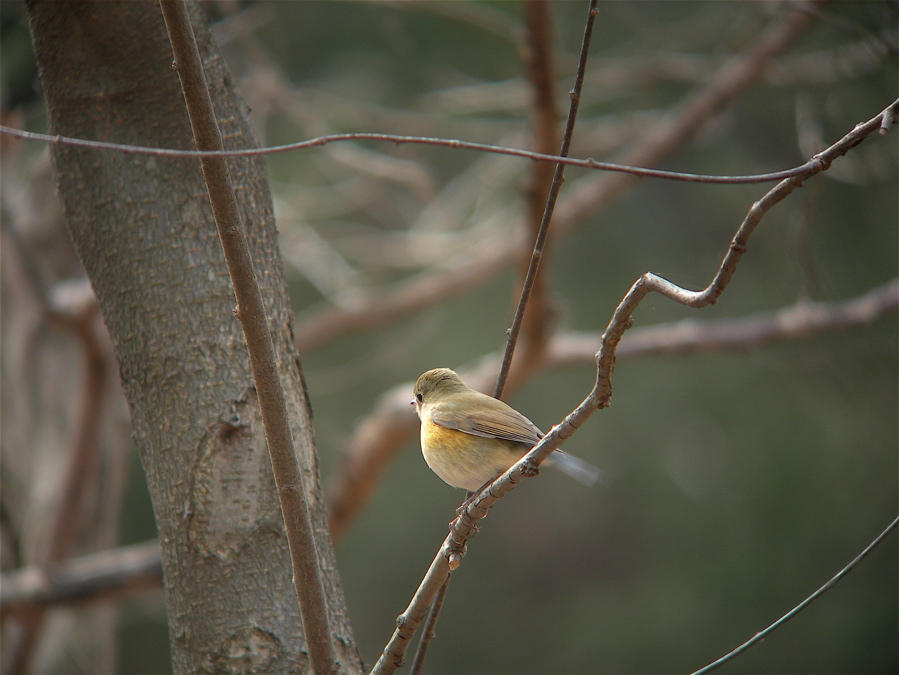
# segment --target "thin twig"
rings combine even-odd
[[[742,653],[755,644],[763,640],[770,634],[803,610],[827,591],[834,587],[844,576],[856,566],[894,530],[899,524],[899,516],[897,516],[878,537],[873,540],[864,550],[827,582],[808,597],[779,619],[732,651],[699,670],[695,671],[692,675],[703,675],[712,671]]]
[[[20,612],[37,606],[52,606],[107,598],[111,595],[141,589],[161,588],[162,566],[158,539],[148,542],[118,548],[67,560],[54,567],[50,572],[40,566],[34,565],[3,574],[0,578],[0,612],[4,615]]]
[[[527,356],[533,359],[544,349],[549,336],[548,323],[542,320],[546,297],[546,275],[539,275],[539,266],[545,252],[553,210],[563,179],[564,165],[558,163],[552,175],[547,171],[549,165],[534,163],[532,190],[528,201],[529,215],[535,231],[535,244],[525,269],[520,298],[507,339],[505,353],[493,394],[497,399],[502,396],[520,332],[527,315],[531,329],[526,333],[529,339],[525,341]],[[544,0],[531,0],[525,4],[529,41],[528,73],[535,92],[534,128],[538,141],[538,150],[549,153],[554,145],[556,124],[552,82],[553,78],[551,58],[553,51],[551,41],[550,5]],[[559,154],[567,157],[570,148],[584,77],[593,23],[597,12],[597,0],[591,0],[580,55],[566,128]],[[450,580],[447,575],[429,611],[426,626],[413,659],[412,675],[420,672],[434,632]],[[538,216],[543,194],[547,194],[542,216]],[[533,296],[535,303],[529,307],[529,301]],[[548,192],[544,187],[550,180]]]
[[[493,395],[496,398],[501,398],[511,364],[527,305],[536,280],[556,202],[564,177],[564,164],[560,163],[556,166],[552,183],[523,284],[520,298],[507,339],[505,351]],[[564,158],[569,152],[579,105],[594,21],[598,13],[597,4],[598,0],[591,0],[589,7],[576,74],[574,87],[570,93],[571,102],[559,156]]]
[[[451,577],[449,574],[444,581],[431,605],[419,645],[410,668],[410,675],[420,675],[423,665],[430,643],[436,635],[435,631],[436,623],[440,613],[448,588]]]
[[[459,566],[465,553],[467,541],[477,530],[477,522],[485,516],[493,505],[525,478],[536,475],[539,465],[568,439],[597,410],[608,406],[612,393],[611,380],[617,347],[624,333],[633,323],[632,314],[642,299],[653,290],[681,304],[693,307],[701,307],[715,301],[727,286],[746,247],[747,240],[766,213],[809,177],[828,168],[832,161],[860,143],[870,134],[880,129],[884,119],[895,119],[898,100],[871,120],[856,126],[854,130],[814,158],[808,174],[800,178],[783,181],[753,205],[740,227],[717,273],[707,288],[698,292],[691,292],[648,272],[635,283],[619,305],[602,336],[600,349],[596,356],[597,374],[594,386],[582,402],[558,424],[553,427],[525,456],[496,479],[473,500],[451,524],[450,531],[431,564],[410,604],[397,621],[397,626],[372,673],[391,673],[401,665],[408,644],[447,575]]]
[[[805,165],[769,173],[745,175],[715,175],[670,171],[598,161],[591,158],[572,158],[507,147],[450,139],[369,132],[360,132],[327,135],[289,144],[260,148],[213,151],[183,150],[131,145],[31,132],[0,125],[0,133],[24,139],[77,147],[108,150],[122,153],[174,158],[233,158],[262,156],[302,150],[338,142],[367,140],[389,142],[397,145],[412,144],[446,147],[450,149],[461,149],[505,155],[541,162],[577,167],[582,169],[626,173],[641,178],[654,178],[685,182],[719,184],[751,184],[777,181],[803,173]]]
[[[237,316],[243,327],[285,526],[293,569],[293,579],[300,607],[307,648],[313,671],[318,674],[334,672],[338,664],[331,638],[330,620],[315,537],[305,496],[307,492],[297,463],[284,394],[280,380],[272,338],[236,198],[225,158],[204,156],[201,160],[202,169],[232,282],[238,302]],[[223,148],[222,138],[214,113],[201,61],[185,5],[182,0],[164,0],[161,5],[196,144],[200,150],[219,150]]]

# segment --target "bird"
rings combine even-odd
[[[528,452],[545,435],[538,427],[523,415],[502,401],[469,388],[455,372],[448,368],[435,368],[422,373],[414,386],[412,403],[421,421],[421,451],[428,466],[447,484],[473,492],[466,504]],[[557,449],[545,461],[586,485],[594,485],[602,472],[587,462]]]

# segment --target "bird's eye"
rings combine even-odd
[[[417,401],[420,403],[424,402],[423,401],[423,397],[421,393],[417,393],[416,396]]]

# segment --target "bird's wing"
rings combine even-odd
[[[473,435],[488,438],[494,438],[531,445],[535,445],[542,437],[542,432],[529,420],[511,408],[486,410],[473,413],[460,411],[450,406],[437,405],[430,411],[430,419],[438,425]]]

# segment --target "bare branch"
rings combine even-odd
[[[89,292],[87,302],[80,298],[73,302],[52,301],[35,275],[29,275],[33,288],[49,324],[72,334],[78,342],[84,363],[80,394],[77,398],[76,430],[64,460],[66,468],[57,492],[58,496],[49,515],[50,527],[37,561],[38,566],[48,573],[54,565],[72,555],[84,530],[86,496],[96,493],[101,459],[100,438],[106,379],[110,364],[97,331],[98,309]],[[42,607],[32,607],[30,611],[19,615],[19,629],[7,645],[3,666],[4,672],[28,672],[33,654],[39,640],[44,623],[45,613]],[[12,229],[3,228],[11,243],[17,247],[19,256],[26,255]]]
[[[761,313],[734,319],[702,320],[688,319],[672,324],[665,324],[632,330],[618,347],[617,358],[746,350],[790,340],[805,339],[830,332],[868,325],[885,315],[899,310],[899,279],[894,279],[855,298],[837,302],[814,302],[803,300],[792,306],[770,313]],[[555,367],[581,366],[595,361],[596,352],[600,345],[599,339],[594,333],[568,333],[559,335],[552,341],[547,359],[548,366]]]
[[[435,146],[458,150],[462,149],[510,156],[533,161],[570,166],[589,170],[625,173],[638,178],[656,178],[684,182],[718,184],[750,184],[770,182],[789,177],[802,172],[803,166],[762,174],[740,175],[715,175],[671,171],[600,161],[590,158],[572,158],[501,146],[451,139],[371,132],[357,132],[341,134],[331,134],[289,144],[251,149],[240,149],[212,151],[171,149],[132,145],[31,132],[0,124],[0,133],[28,140],[40,141],[50,144],[114,151],[124,154],[144,155],[171,158],[241,158],[263,156],[303,150],[335,143],[367,140],[388,142],[398,145],[409,144]]]
[[[530,296],[535,286],[539,268],[558,196],[564,177],[564,164],[558,163],[555,169],[550,189],[531,255],[525,278],[522,285],[521,296],[508,335],[505,351],[493,395],[496,398],[501,398]],[[570,95],[570,107],[559,155],[565,157],[569,151],[576,121],[585,72],[594,21],[598,13],[597,0],[591,0],[589,7],[574,85]]]
[[[238,304],[237,315],[243,327],[286,530],[293,568],[293,580],[299,602],[308,653],[314,673],[334,672],[338,664],[331,637],[336,631],[332,631],[315,536],[306,499],[307,492],[297,462],[284,393],[280,380],[274,346],[235,194],[231,182],[226,158],[220,157],[201,157],[202,169],[215,219]],[[161,4],[197,147],[202,150],[222,150],[223,144],[187,11],[182,0],[164,0]]]
[[[598,374],[596,403],[601,407],[607,406],[612,394],[611,377],[614,368],[616,348],[623,334],[633,323],[632,314],[636,307],[649,292],[654,291],[678,303],[697,308],[715,303],[730,281],[742,256],[746,252],[749,238],[763,218],[772,207],[790,194],[806,180],[819,172],[827,170],[833,161],[860,143],[869,135],[880,130],[885,119],[894,119],[899,103],[897,99],[882,112],[854,129],[830,147],[813,157],[805,174],[782,181],[753,205],[733,238],[716,275],[705,289],[698,291],[688,291],[652,273],[646,273],[633,285],[614,313],[613,317],[602,337],[600,350],[597,355]]]
[[[0,611],[4,615],[36,607],[95,600],[124,592],[161,587],[162,579],[162,566],[158,540],[70,559],[48,570],[38,566],[29,566],[0,576]]]
[[[534,150],[551,154],[560,144],[555,82],[555,49],[553,43],[553,4],[545,0],[527,0],[523,5],[527,29],[526,42],[521,49],[531,92],[531,128]],[[531,360],[539,360],[554,329],[555,311],[550,302],[547,284],[548,275],[544,264],[543,272],[537,275],[521,328],[522,340],[519,351],[518,363],[526,365]],[[539,236],[545,205],[552,190],[554,167],[547,163],[537,162],[532,164],[530,180],[526,196],[524,224],[528,232],[527,241],[536,241]],[[526,277],[532,255],[525,247],[521,247],[519,266],[522,280]],[[554,237],[550,231],[545,247],[544,258]]]

